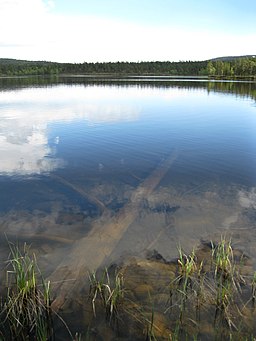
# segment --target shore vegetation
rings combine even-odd
[[[31,61],[11,59],[0,59],[0,76],[18,76],[41,75],[93,75],[142,75],[146,76],[155,75],[178,76],[200,76],[220,78],[225,77],[231,78],[242,77],[256,77],[256,60],[255,56],[245,56],[243,57],[226,57],[202,61],[181,61],[177,62],[163,61],[141,62],[102,62],[90,63],[86,62],[82,63],[61,63],[41,61]]]

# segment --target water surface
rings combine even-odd
[[[126,262],[133,257],[147,258],[150,253],[156,252],[168,261],[177,256],[177,244],[189,251],[203,240],[209,240],[215,236],[227,233],[231,234],[237,246],[255,261],[256,175],[256,83],[236,82],[218,82],[175,80],[133,79],[128,82],[118,79],[95,81],[81,78],[57,79],[52,83],[44,79],[0,79],[0,227],[2,246],[1,260],[6,259],[6,239],[30,242],[39,256],[39,261],[43,271],[52,280],[63,267],[76,267],[75,255],[82,255],[82,243],[96,226],[101,225],[102,229],[100,238],[104,238],[104,227],[117,221],[125,225],[123,216],[130,216],[128,225],[98,264],[100,266]],[[141,185],[148,189],[147,179],[153,182],[157,175],[159,180],[146,195],[135,200]],[[85,259],[76,266],[90,267],[90,259]],[[101,252],[95,248],[93,258]],[[172,162],[166,166],[167,159],[172,157]],[[72,268],[67,276],[73,279]]]

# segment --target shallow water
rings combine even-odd
[[[52,282],[72,279],[72,283],[62,287],[58,285],[58,292],[66,302],[79,293],[88,270],[125,262],[134,257],[146,258],[149,253],[155,250],[168,262],[176,257],[178,244],[189,251],[203,240],[209,240],[221,234],[231,234],[236,247],[245,252],[255,265],[256,171],[256,83],[242,82],[213,82],[190,80],[177,80],[133,79],[128,82],[120,79],[100,80],[85,79],[81,78],[52,79],[0,79],[0,207],[1,261],[6,260],[8,254],[6,238],[13,241],[28,242],[37,253],[41,270]],[[90,252],[83,251],[90,244]]]

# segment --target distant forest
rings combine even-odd
[[[16,76],[39,75],[81,74],[90,75],[150,75],[183,76],[198,76],[221,77],[256,77],[256,59],[253,55],[248,57],[226,57],[214,59],[206,61],[162,62],[129,62],[83,63],[60,63],[40,61],[29,61],[10,59],[0,59],[0,76]]]

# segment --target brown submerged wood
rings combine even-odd
[[[130,225],[132,224],[139,214],[141,202],[151,194],[166,174],[177,157],[177,152],[174,151],[163,161],[157,167],[137,188],[133,193],[129,202],[115,215],[111,216],[108,210],[104,211],[101,217],[93,225],[90,231],[86,236],[75,242],[67,257],[62,261],[54,272],[49,278],[52,284],[53,290],[56,297],[51,305],[56,312],[62,307],[69,297],[74,297],[75,293],[80,287],[85,285],[88,272],[96,270],[105,263],[106,260],[113,251]]]
[[[74,191],[80,194],[81,196],[95,204],[100,210],[102,214],[106,209],[105,205],[98,199],[95,197],[87,193],[81,188],[71,183],[67,180],[60,176],[56,175],[52,174],[54,175],[51,175],[52,178],[70,188]]]
[[[44,241],[49,242],[53,242],[65,244],[71,244],[75,241],[74,240],[55,235],[40,233],[36,234],[32,233],[26,233],[22,232],[22,234],[20,234],[8,231],[8,232],[4,233],[9,241],[10,237],[13,238],[15,237],[15,239],[28,241],[40,241],[40,242]]]

